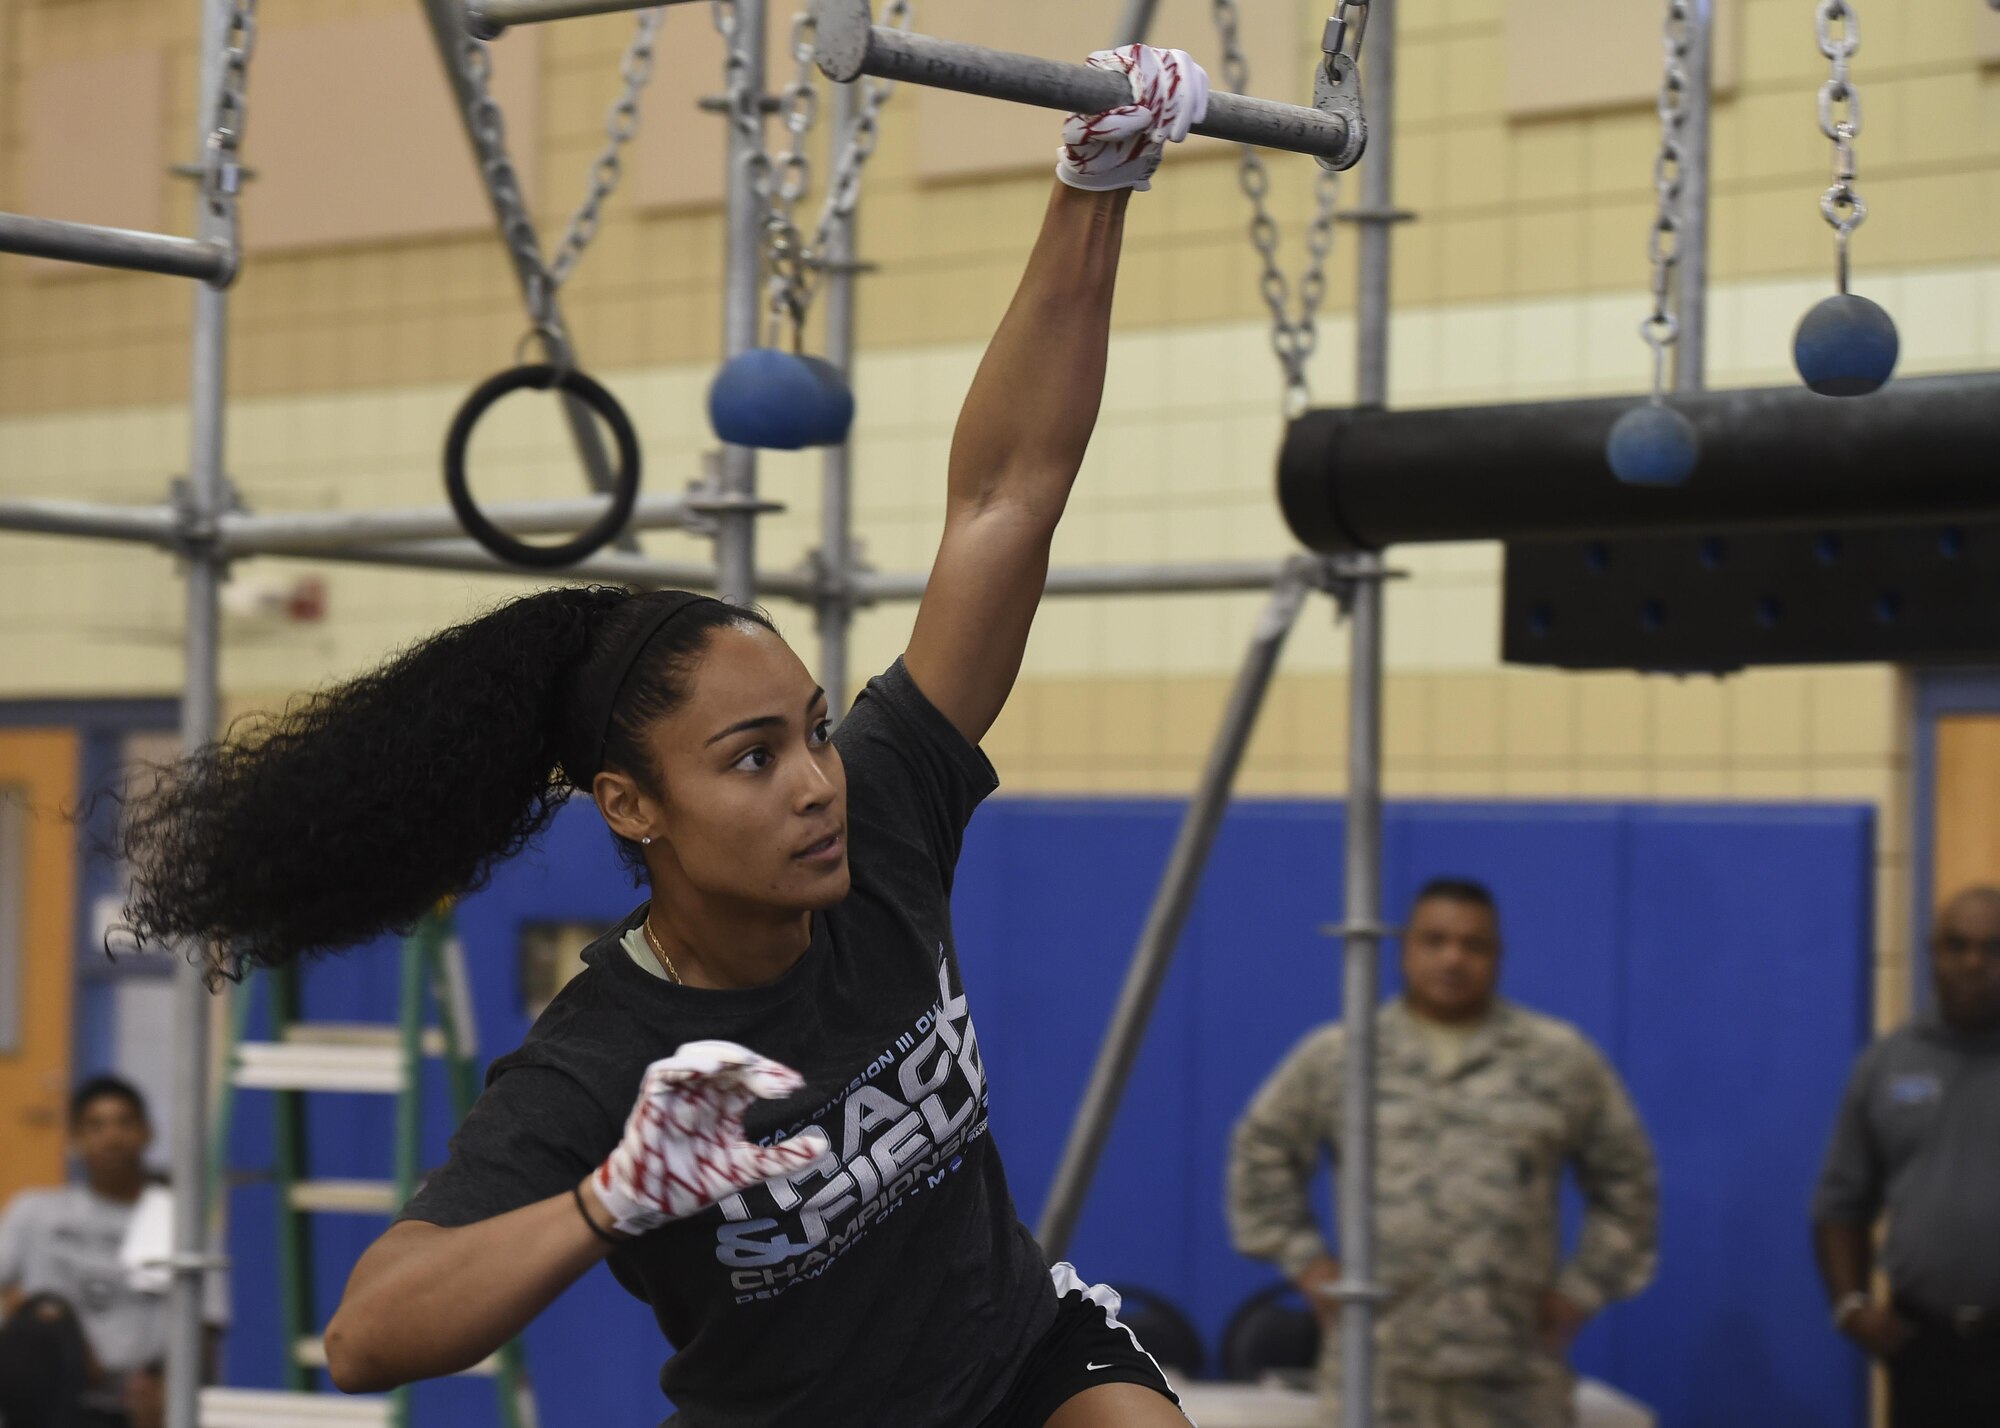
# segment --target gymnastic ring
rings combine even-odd
[[[445,447],[445,482],[448,498],[464,530],[485,549],[510,564],[536,569],[573,565],[603,548],[625,530],[636,504],[641,479],[641,456],[635,431],[624,409],[606,388],[577,369],[562,371],[547,363],[517,366],[491,377],[471,393],[453,420]],[[560,544],[540,545],[522,541],[500,529],[481,512],[470,494],[466,465],[467,450],[476,422],[501,398],[520,389],[559,390],[583,401],[610,429],[619,451],[610,509],[584,532]]]

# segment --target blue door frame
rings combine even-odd
[[[1938,725],[1941,718],[1957,715],[1978,714],[2000,716],[2000,668],[1921,671],[1917,676],[1913,758],[1912,903],[1911,955],[1914,1006],[1929,1005],[1930,968],[1928,963],[1934,875]]]

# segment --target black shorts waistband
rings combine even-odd
[[[2000,1342],[2000,1308],[1977,1306],[1965,1306],[1945,1312],[1897,1299],[1894,1304],[1895,1312],[1921,1332],[1972,1343]]]

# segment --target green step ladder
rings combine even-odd
[[[236,1418],[230,1404],[256,1396],[262,1422],[319,1422],[328,1404],[317,1378],[326,1363],[323,1340],[314,1320],[311,1216],[323,1214],[395,1215],[416,1190],[422,1153],[422,1069],[427,1058],[442,1059],[456,1123],[463,1121],[479,1091],[476,1034],[463,956],[447,914],[427,917],[401,944],[399,1016],[396,1025],[305,1021],[296,966],[254,971],[236,991],[211,1151],[212,1182],[221,1194],[229,1183],[226,1161],[235,1097],[239,1089],[274,1092],[276,1108],[275,1164],[282,1327],[287,1346],[286,1396],[213,1389],[204,1394],[203,1424],[219,1428]],[[396,1096],[394,1180],[315,1178],[307,1165],[306,1096],[322,1092]],[[518,1338],[465,1374],[494,1378],[503,1428],[537,1428],[538,1415]],[[374,1398],[343,1400],[363,1415],[353,1421],[410,1428],[409,1389]],[[272,1041],[243,1039],[258,985],[268,987]],[[289,1396],[297,1413],[279,1416],[276,1406]]]

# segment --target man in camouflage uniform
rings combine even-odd
[[[1567,1346],[1596,1311],[1648,1284],[1656,1263],[1657,1179],[1651,1147],[1618,1076],[1579,1030],[1496,997],[1500,942],[1494,899],[1477,883],[1439,879],[1420,892],[1403,939],[1404,997],[1384,1007],[1378,1024],[1376,1274],[1387,1294],[1378,1323],[1378,1423],[1384,1428],[1560,1428],[1573,1422]],[[1325,1292],[1340,1276],[1308,1197],[1323,1149],[1339,1154],[1344,1068],[1343,1031],[1329,1024],[1302,1040],[1259,1091],[1234,1131],[1228,1186],[1230,1229],[1240,1252],[1275,1262],[1316,1303],[1325,1329],[1319,1372],[1329,1397],[1338,1397],[1338,1305]],[[1588,1209],[1575,1255],[1560,1264],[1558,1194],[1565,1165],[1573,1167]]]

